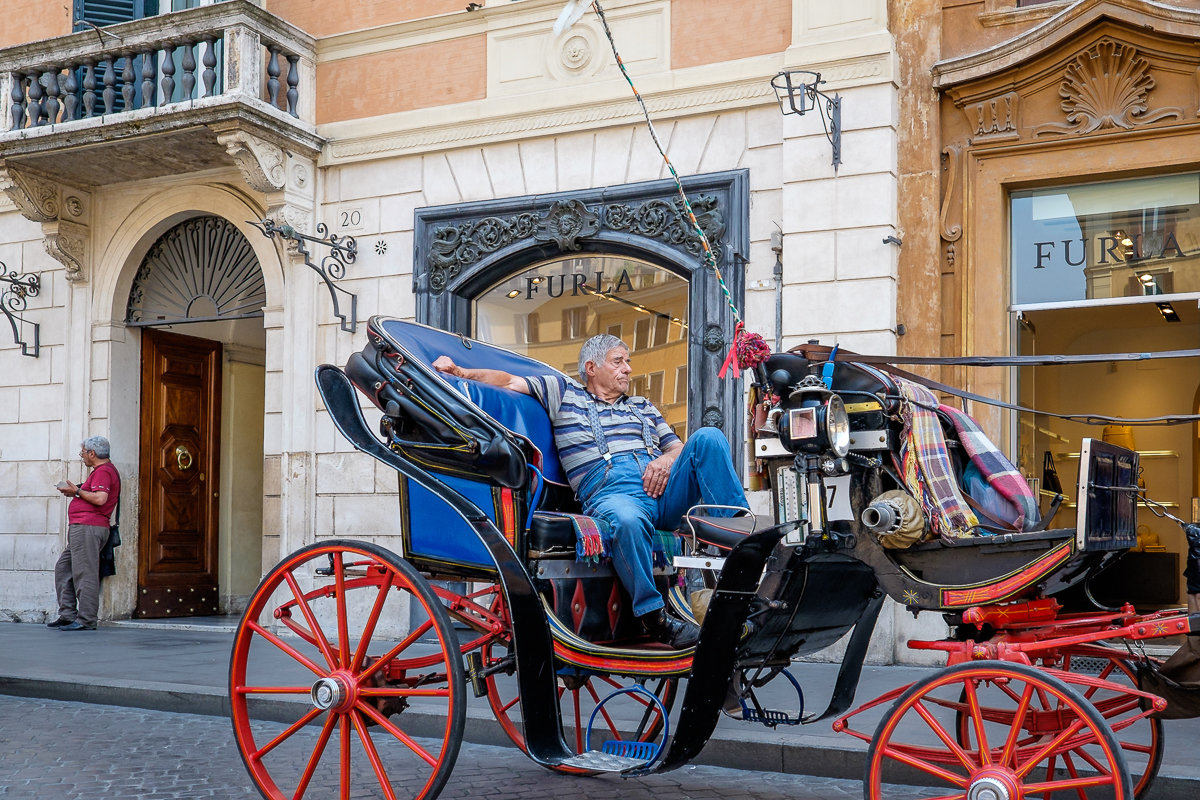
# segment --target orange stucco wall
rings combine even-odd
[[[791,4],[780,0],[673,0],[671,8],[672,47],[672,68],[684,68],[782,51],[789,46],[791,38]]]
[[[351,3],[344,0],[267,0],[265,5],[268,10],[315,36],[320,37],[393,23],[464,11],[467,5],[467,0],[357,0]]]
[[[483,34],[319,64],[317,75],[317,94],[318,124],[373,116],[427,107],[482,99],[486,92],[486,41]]]
[[[72,4],[68,2],[47,2],[47,0],[3,0],[0,5],[3,10],[3,23],[0,23],[0,47],[7,47],[69,34],[72,29]]]

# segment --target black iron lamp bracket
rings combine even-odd
[[[819,72],[800,70],[785,70],[777,74],[771,81],[783,114],[794,114],[802,116],[814,108],[818,111],[826,136],[832,147],[832,163],[835,173],[842,162],[841,155],[841,98],[839,94],[830,95],[820,90],[819,86],[825,83]]]
[[[22,355],[37,358],[40,351],[40,324],[26,319],[22,316],[27,306],[27,299],[38,295],[40,291],[40,280],[37,274],[19,274],[14,270],[10,272],[4,263],[0,261],[0,310],[7,319],[12,329],[14,342],[20,345]],[[29,341],[23,335],[27,329],[32,332]]]
[[[277,234],[281,239],[294,243],[296,250],[303,258],[306,265],[319,275],[329,291],[335,316],[340,320],[340,330],[354,334],[357,328],[357,295],[339,286],[334,282],[345,277],[347,265],[353,263],[357,256],[357,241],[351,236],[329,235],[327,226],[320,222],[316,228],[317,236],[303,234],[288,224],[278,225],[270,217],[259,221],[248,220],[247,222],[262,231],[267,238],[274,239]],[[305,242],[311,242],[330,248],[330,253],[322,258],[319,265],[314,262]],[[349,310],[343,314],[339,300],[339,293],[348,297]]]

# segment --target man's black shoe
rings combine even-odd
[[[657,641],[670,645],[673,649],[684,649],[692,647],[697,643],[701,629],[693,623],[672,617],[666,613],[665,609],[661,608],[653,612],[638,617],[647,634]]]
[[[64,618],[60,617],[53,621],[45,624],[48,628],[60,628],[70,624],[74,621],[72,620],[68,620]]]
[[[64,631],[95,630],[97,626],[81,623],[76,620],[60,627],[59,628],[60,631]]]

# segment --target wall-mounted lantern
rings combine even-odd
[[[831,97],[817,88],[824,83],[819,72],[800,70],[790,70],[778,73],[771,81],[783,114],[796,114],[800,117],[815,108],[820,115],[827,139],[832,146],[832,164],[836,173],[841,161],[841,98],[836,93]]]

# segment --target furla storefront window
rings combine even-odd
[[[1152,297],[1200,292],[1200,174],[1189,174],[1013,192],[1011,196],[1012,299],[1014,307],[1127,297]]]
[[[598,333],[617,334],[632,350],[632,391],[650,397],[682,438],[687,434],[687,396],[663,397],[663,376],[688,363],[687,345],[689,282],[663,268],[633,258],[599,255],[554,259],[536,264],[495,284],[474,300],[475,337],[536,358],[578,379],[577,358],[581,342]]]

